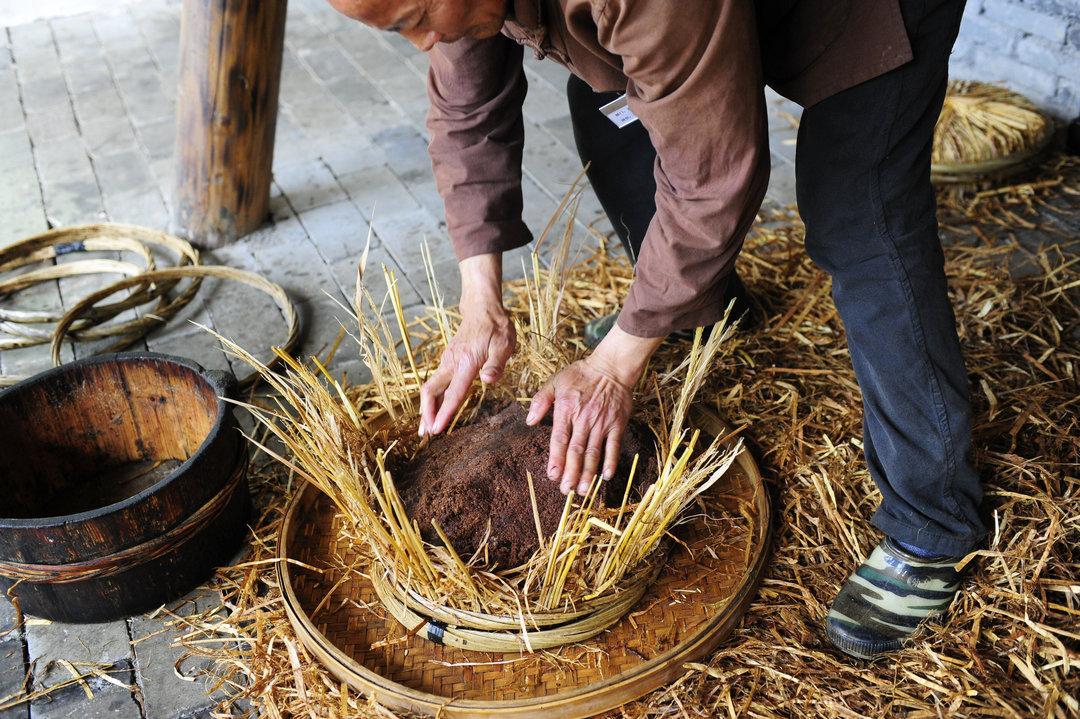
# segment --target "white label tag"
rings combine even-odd
[[[639,119],[628,107],[628,100],[626,94],[624,94],[615,100],[602,106],[599,110],[608,117],[618,128],[622,128],[633,123]]]

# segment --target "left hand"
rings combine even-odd
[[[626,333],[616,325],[591,355],[570,365],[551,378],[533,398],[526,421],[531,426],[536,425],[554,407],[552,432],[548,466],[548,478],[560,482],[560,490],[565,494],[575,491],[582,495],[586,493],[603,460],[603,479],[614,477],[618,462],[620,445],[633,407],[633,389],[662,338],[642,338]]]

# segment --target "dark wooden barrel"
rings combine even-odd
[[[78,622],[101,621],[148,610],[187,592],[233,555],[245,534],[250,501],[247,486],[247,449],[226,396],[234,385],[230,374],[205,370],[191,360],[150,353],[124,353],[79,360],[33,377],[0,393],[0,587],[12,589],[26,613],[56,620]]]

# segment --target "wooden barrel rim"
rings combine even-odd
[[[171,363],[185,367],[211,385],[217,395],[217,412],[210,430],[204,440],[190,457],[159,481],[136,494],[114,503],[83,512],[52,517],[12,518],[0,517],[0,530],[21,528],[36,529],[72,524],[105,516],[114,512],[130,508],[146,499],[189,470],[205,450],[215,443],[223,430],[232,407],[226,399],[233,391],[234,379],[228,373],[213,370],[207,371],[199,364],[187,358],[151,352],[126,352],[93,356],[46,370],[13,386],[0,390],[0,401],[9,394],[20,392],[35,384],[44,383],[72,371],[95,364],[132,361]]]
[[[0,561],[0,576],[40,584],[64,584],[111,576],[145,564],[178,549],[195,537],[224,510],[239,487],[243,486],[247,471],[248,457],[244,445],[240,443],[236,467],[228,480],[210,500],[187,518],[164,533],[144,542],[123,549],[113,554],[81,562],[55,565],[47,565]]]
[[[485,701],[470,699],[456,700],[420,691],[390,680],[360,664],[326,639],[303,609],[292,585],[287,552],[290,530],[308,493],[319,491],[307,483],[291,498],[279,529],[277,575],[286,615],[304,646],[340,680],[393,708],[424,712],[434,716],[489,717],[524,719],[549,719],[553,716],[584,717],[613,709],[659,688],[683,674],[683,663],[699,658],[716,647],[740,618],[752,599],[763,575],[772,533],[772,515],[770,498],[756,464],[745,445],[735,459],[754,486],[753,503],[759,517],[754,527],[753,552],[744,577],[737,590],[690,636],[678,645],[626,672],[559,694],[511,700]],[[720,431],[726,429],[723,421],[713,411],[694,408],[700,419]]]

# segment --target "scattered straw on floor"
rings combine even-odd
[[[878,539],[868,520],[879,499],[861,458],[859,396],[826,276],[808,261],[801,242],[802,230],[793,215],[763,218],[740,259],[741,275],[767,312],[763,329],[737,338],[725,366],[717,367],[710,394],[727,417],[751,423],[746,435],[776,492],[779,518],[774,556],[759,595],[734,635],[717,653],[687,668],[681,680],[615,712],[626,717],[806,717],[1077,716],[1080,687],[1080,429],[1077,419],[1080,273],[1077,242],[1026,250],[1014,235],[1029,226],[1052,242],[1080,226],[1080,165],[1068,160],[1049,167],[1042,178],[960,204],[951,200],[942,206],[948,275],[974,391],[976,459],[993,513],[993,535],[948,616],[928,626],[909,649],[873,663],[857,663],[832,650],[821,630],[827,607],[847,575]],[[385,717],[393,714],[340,685],[300,646],[285,618],[273,574],[274,534],[289,487],[289,477],[267,465],[254,479],[263,513],[255,527],[248,561],[220,572],[216,580],[225,600],[219,613],[181,620],[187,651],[217,660],[211,687],[229,686],[267,717]],[[627,267],[606,260],[595,269],[605,297],[614,297],[629,277]],[[606,310],[596,302],[581,302],[582,317]],[[678,348],[669,348],[656,361],[676,362]],[[596,289],[582,286],[570,291],[594,299]],[[242,705],[222,705],[223,717]]]

